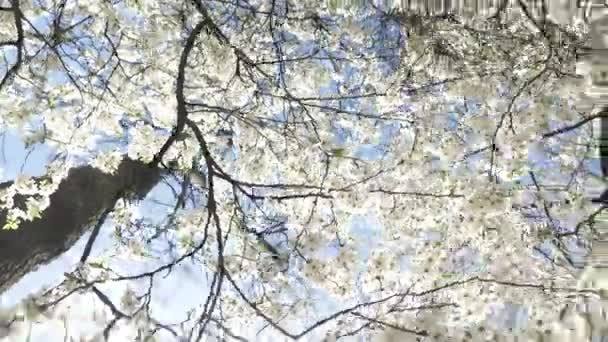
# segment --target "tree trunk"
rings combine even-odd
[[[161,170],[143,163],[124,158],[115,174],[110,175],[88,165],[71,169],[67,177],[60,184],[56,192],[50,196],[50,206],[42,212],[41,218],[21,223],[17,230],[0,230],[0,295],[25,275],[34,270],[40,265],[46,264],[70,248],[91,226],[91,221],[99,214],[114,207],[117,200],[124,195],[125,191],[132,191],[135,197],[142,198],[160,181]],[[4,225],[6,220],[6,210],[0,210],[0,227]],[[0,184],[0,188],[7,188],[12,182]]]

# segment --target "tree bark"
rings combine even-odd
[[[161,170],[138,161],[125,158],[114,175],[106,174],[95,168],[88,165],[71,169],[54,194],[50,195],[50,203],[48,208],[42,212],[41,217],[32,221],[22,222],[17,230],[0,230],[0,295],[28,273],[49,262],[67,250],[92,226],[90,222],[101,213],[114,207],[116,201],[128,191],[137,198],[143,198],[160,180]],[[6,210],[0,210],[0,226],[4,226],[6,219]],[[7,188],[13,182],[1,183],[0,188]]]

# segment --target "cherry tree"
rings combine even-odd
[[[598,291],[577,287],[580,266],[571,250],[586,247],[594,235],[593,224],[602,210],[584,198],[584,189],[601,181],[592,171],[592,120],[600,114],[576,111],[578,96],[587,79],[576,73],[576,57],[585,46],[586,30],[584,23],[558,24],[548,20],[544,12],[524,0],[472,20],[455,14],[436,14],[386,8],[369,1],[352,8],[314,1],[243,0],[145,1],[27,1],[0,1],[2,128],[18,132],[30,147],[45,143],[57,152],[43,178],[22,177],[1,186],[4,230],[0,231],[0,290],[5,291],[26,273],[66,251],[87,229],[93,229],[79,262],[62,280],[3,313],[3,336],[27,336],[28,323],[66,320],[73,300],[97,302],[98,329],[84,337],[95,340],[121,336],[139,340],[198,340],[215,337],[231,340],[274,338],[329,340],[384,334],[384,339],[437,340],[470,339],[498,334],[513,335],[512,327],[495,324],[509,305],[523,308],[532,335],[567,328],[549,323],[562,317],[572,298],[598,296]],[[184,307],[187,320],[162,322],[151,308],[157,283],[185,263],[193,263],[207,278],[196,295],[204,299],[202,306]],[[128,272],[113,257],[88,258],[102,223],[108,220],[116,231],[116,257],[157,262],[143,273]],[[141,201],[158,182],[174,191],[161,222],[137,214]],[[108,285],[125,289],[119,297],[105,293]],[[65,219],[61,213],[75,206],[75,214]],[[162,244],[164,253],[152,247]]]

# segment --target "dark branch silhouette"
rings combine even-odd
[[[600,129],[600,148],[599,146],[600,154],[600,161],[601,165],[602,173],[604,177],[608,176],[608,108],[603,108],[600,114],[601,118],[600,117],[601,122]]]

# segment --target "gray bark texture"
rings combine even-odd
[[[104,211],[113,208],[118,199],[124,196],[126,191],[131,191],[132,197],[143,198],[157,184],[161,176],[161,170],[138,161],[125,158],[121,163],[116,173],[112,175],[104,173],[97,169],[87,165],[71,169],[54,194],[50,195],[50,206],[42,212],[41,218],[22,223],[17,230],[0,230],[0,295],[25,275],[52,260],[67,250],[91,227],[91,220]],[[0,210],[0,227],[4,225],[6,218],[6,210]],[[0,189],[10,186],[12,182],[0,183]],[[15,197],[15,203],[19,204],[19,199]]]

